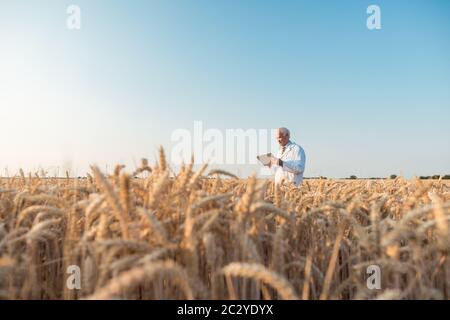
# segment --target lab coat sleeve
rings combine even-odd
[[[283,170],[289,172],[296,174],[300,174],[304,172],[305,168],[305,160],[306,162],[304,150],[300,147],[299,146],[298,150],[295,150],[294,159],[290,160],[283,161]]]

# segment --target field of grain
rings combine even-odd
[[[218,170],[209,171],[205,165],[195,173],[190,165],[184,166],[179,174],[173,175],[167,167],[163,150],[160,150],[160,160],[151,168],[145,159],[135,173],[118,165],[113,175],[107,177],[95,166],[87,179],[60,179],[43,177],[38,174],[22,175],[0,180],[0,299],[450,299],[449,229],[450,211],[450,186],[443,181],[396,178],[392,180],[306,180],[300,189],[286,186],[276,188],[270,180],[239,179]],[[367,268],[370,264],[379,266],[381,273],[381,289],[370,289],[367,285]],[[74,266],[80,268],[80,287],[73,277]]]

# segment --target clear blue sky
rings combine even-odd
[[[450,173],[450,0],[395,0],[290,1],[222,0],[145,1],[103,0],[39,1],[1,0],[0,8],[0,169],[8,168],[11,175],[19,167],[29,170],[70,167],[74,174],[84,174],[91,163],[112,166],[119,161],[131,166],[143,156],[153,160],[159,144],[171,147],[170,134],[177,128],[193,129],[194,120],[203,121],[206,128],[273,128],[285,126],[291,129],[293,139],[305,148],[307,159],[306,176],[344,177],[354,174],[361,176],[384,176],[395,173],[407,176]],[[66,27],[66,9],[71,3],[81,7],[82,29],[70,32]],[[372,4],[380,5],[382,30],[368,30],[366,8]],[[233,171],[246,175],[244,168],[232,167]]]

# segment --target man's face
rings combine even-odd
[[[287,134],[283,134],[283,132],[279,130],[277,130],[276,138],[280,146],[284,146],[288,143],[289,139],[288,135]]]

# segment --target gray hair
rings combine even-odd
[[[288,135],[286,136],[290,137],[290,133],[289,129],[285,128],[286,127],[282,127],[277,129],[284,135]]]

